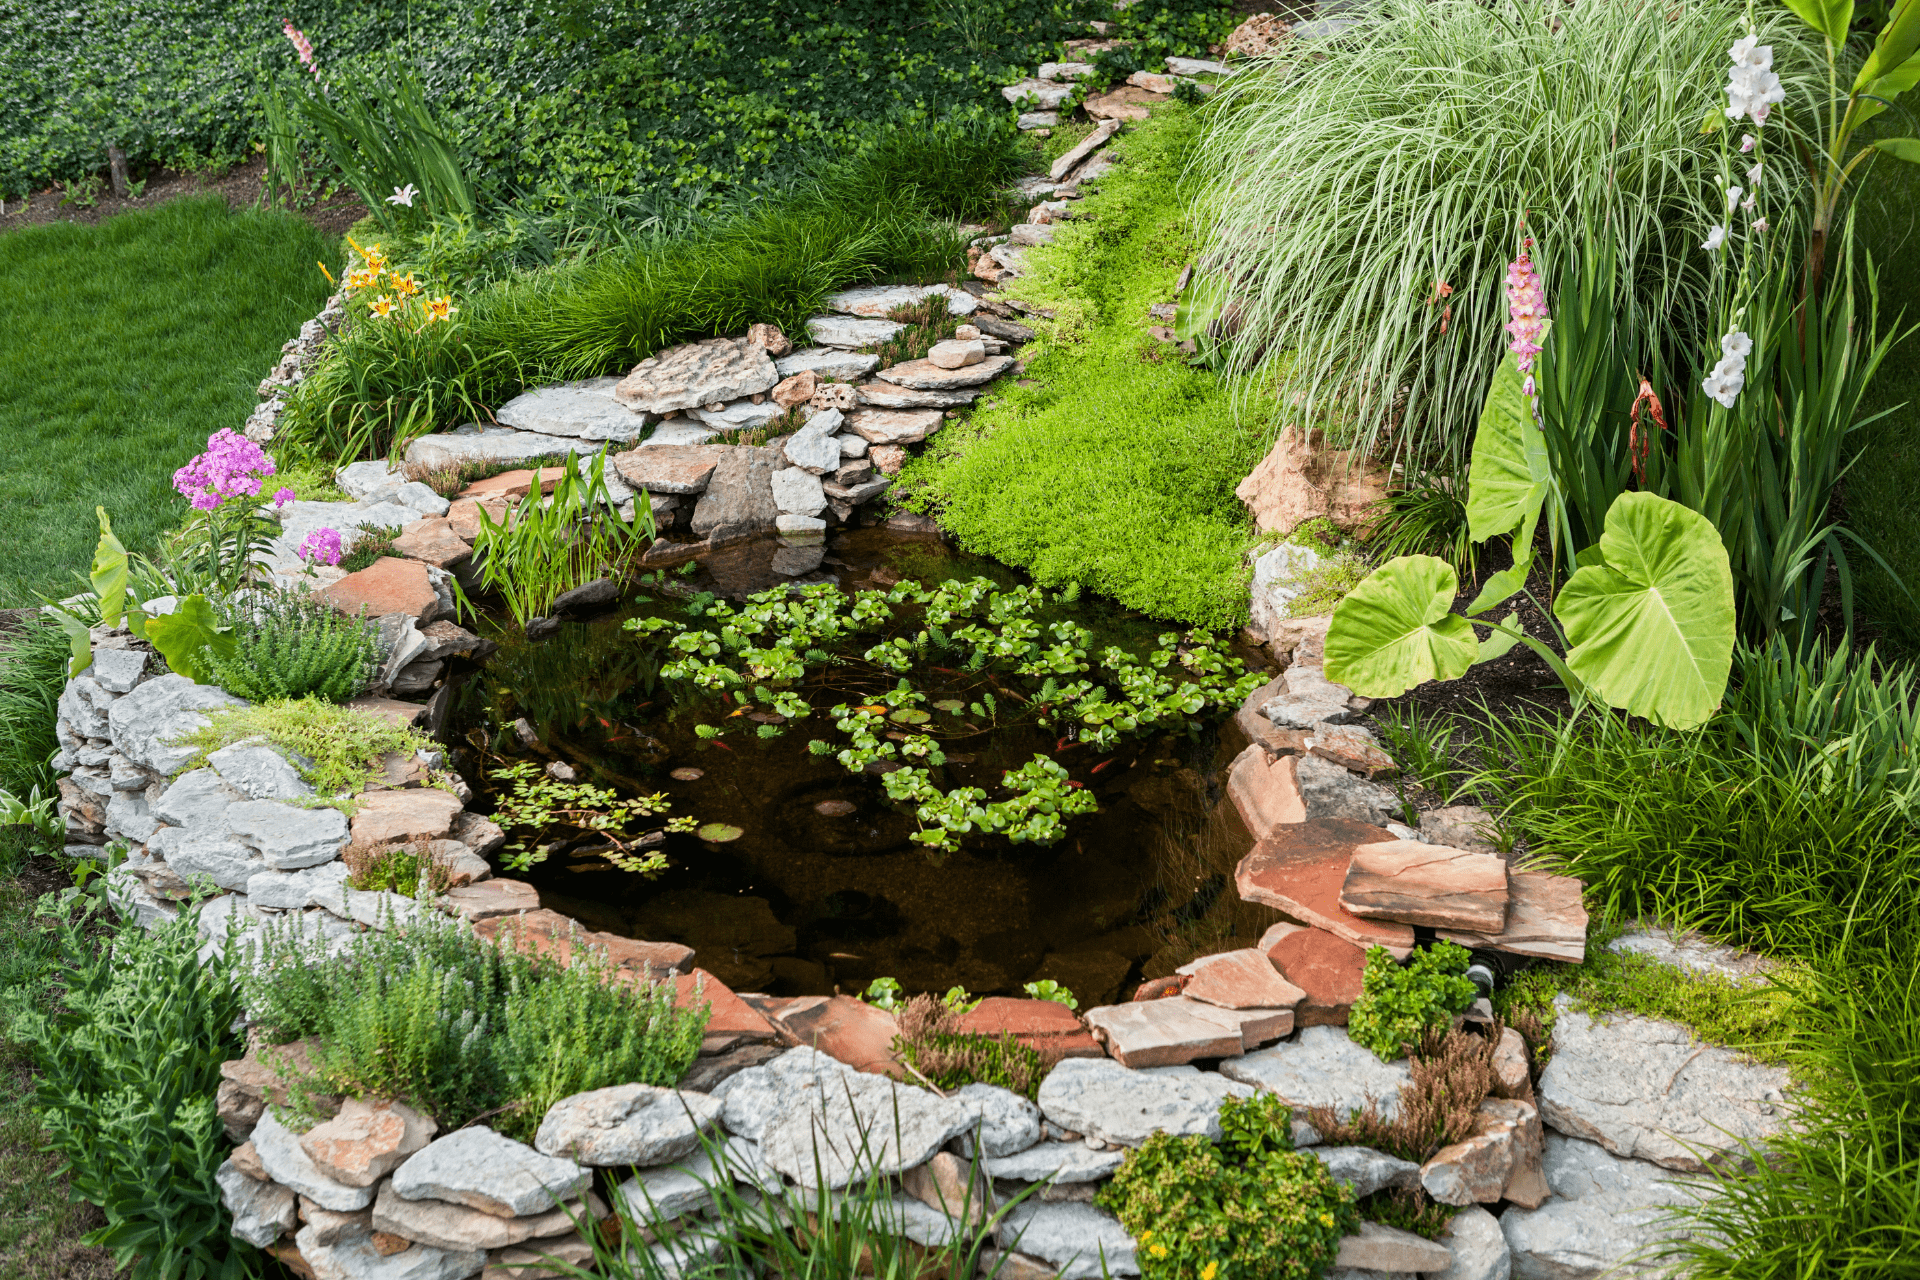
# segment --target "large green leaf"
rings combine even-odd
[[[229,657],[235,648],[234,636],[219,626],[212,607],[204,595],[194,594],[181,599],[172,613],[149,620],[146,625],[147,638],[166,660],[171,670],[201,684],[210,681],[209,653]]]
[[[94,554],[90,574],[90,584],[98,598],[103,622],[110,627],[118,626],[126,608],[129,579],[129,555],[112,530],[109,518],[104,507],[96,507],[101,535]]]
[[[1609,509],[1599,546],[1605,562],[1576,570],[1560,593],[1554,608],[1571,644],[1565,662],[1593,695],[1614,706],[1672,728],[1691,728],[1704,722],[1719,705],[1727,683],[1735,634],[1733,581],[1727,555],[1717,530],[1705,517],[1651,493],[1624,493]]]
[[[1514,355],[1509,353],[1497,368],[1477,427],[1471,456],[1467,510],[1471,538],[1477,542],[1514,529],[1540,510],[1549,492],[1551,474],[1545,437],[1534,421]]]
[[[1906,162],[1920,164],[1920,139],[1908,137],[1880,139],[1873,144],[1874,148]]]
[[[68,678],[75,678],[91,664],[91,632],[87,623],[59,606],[49,606],[48,612],[68,637],[71,655]]]
[[[1880,76],[1866,86],[1854,109],[1856,125],[1865,123],[1885,110],[1888,103],[1920,82],[1920,55],[1916,55],[1892,71]]]
[[[1880,33],[1869,56],[1863,64],[1853,87],[1854,91],[1859,91],[1881,77],[1900,68],[1920,51],[1920,0],[1899,0],[1892,8],[1889,20]]]
[[[1838,44],[1844,43],[1853,14],[1854,0],[1784,0],[1788,8],[1803,19],[1813,29]]]
[[[1393,697],[1424,681],[1456,679],[1476,660],[1479,645],[1469,622],[1448,612],[1459,587],[1456,572],[1444,559],[1419,555],[1396,558],[1376,569],[1350,591],[1335,610],[1325,644],[1325,675],[1367,697]]]

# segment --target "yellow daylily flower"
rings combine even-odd
[[[1202,1270],[1200,1274],[1200,1280],[1214,1280],[1218,1273],[1219,1267],[1217,1261],[1210,1260]]]
[[[389,278],[390,284],[401,297],[411,296],[420,292],[421,288],[411,272],[401,275],[389,272]]]
[[[394,311],[395,301],[387,295],[381,294],[372,305],[371,310],[374,315],[381,317],[387,317]]]
[[[430,320],[448,320],[459,309],[451,305],[451,298],[447,294],[441,297],[427,302],[427,312]]]

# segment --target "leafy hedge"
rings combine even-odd
[[[1100,0],[972,0],[929,5],[863,0],[773,7],[744,0],[640,0],[626,5],[580,0],[348,0],[305,12],[255,0],[215,0],[192,6],[146,0],[23,0],[0,11],[0,196],[103,171],[107,142],[118,141],[134,166],[242,159],[263,136],[263,106],[276,85],[289,90],[305,78],[280,28],[283,15],[305,30],[321,69],[376,68],[393,52],[417,65],[461,155],[496,192],[663,189],[691,195],[795,168],[816,149],[843,150],[883,119],[939,118],[958,105],[999,100],[997,87],[1060,50],[1093,17],[1116,18],[1152,52],[1198,52],[1232,25],[1230,7],[1221,0],[1143,0],[1115,16]]]

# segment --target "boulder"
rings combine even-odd
[[[755,448],[734,448],[716,465],[707,487],[693,510],[690,527],[693,534],[716,543],[770,530],[780,510],[774,498],[771,481],[776,465],[774,451]]]
[[[303,1227],[294,1238],[300,1257],[317,1280],[468,1280],[485,1268],[487,1257],[485,1250],[443,1250],[418,1243],[393,1253],[384,1252],[379,1244],[392,1240],[389,1236],[369,1234],[346,1237],[329,1246],[318,1242],[316,1227]]]
[[[1278,826],[1256,844],[1236,868],[1236,884],[1242,899],[1274,907],[1295,921],[1320,928],[1358,947],[1385,946],[1398,960],[1407,958],[1414,942],[1412,926],[1356,916],[1341,903],[1341,890],[1356,847],[1378,842],[1381,829],[1349,819],[1328,818]]]
[[[482,1125],[471,1125],[440,1138],[406,1159],[394,1172],[391,1185],[395,1195],[408,1200],[438,1200],[466,1206],[504,1219],[545,1213],[586,1190],[592,1181],[591,1172],[569,1160],[547,1157]]]
[[[298,911],[316,903],[316,895],[344,882],[349,873],[345,863],[335,860],[321,865],[296,871],[260,870],[251,875],[243,889],[251,907],[278,910]]]
[[[1072,85],[1039,78],[1027,78],[1002,88],[1002,95],[1009,103],[1026,109],[1055,110],[1064,104],[1072,92]]]
[[[1037,1106],[1026,1097],[995,1085],[975,1082],[954,1091],[948,1096],[970,1113],[971,1123],[961,1138],[962,1154],[993,1158],[1010,1156],[1034,1147],[1041,1139],[1041,1114]]]
[[[1334,1178],[1353,1187],[1356,1198],[1362,1198],[1384,1189],[1411,1189],[1420,1185],[1421,1165],[1362,1146],[1310,1147],[1312,1154],[1323,1163]]]
[[[233,1159],[227,1159],[215,1172],[215,1182],[220,1188],[223,1204],[231,1216],[231,1235],[256,1247],[264,1247],[298,1225],[295,1192],[271,1182],[257,1180],[240,1170]]]
[[[1671,1215],[1675,1207],[1693,1203],[1684,1186],[1665,1171],[1647,1162],[1616,1158],[1595,1144],[1547,1133],[1543,1171],[1553,1196],[1533,1210],[1511,1206],[1499,1219],[1516,1280],[1589,1280],[1631,1272],[1631,1262],[1688,1234]]]
[[[779,327],[770,323],[756,323],[749,326],[747,336],[748,341],[766,350],[770,356],[778,357],[791,349],[792,343]]]
[[[1498,933],[1505,924],[1508,899],[1507,866],[1500,858],[1415,841],[1401,840],[1362,844],[1355,848],[1340,896],[1340,904],[1357,916],[1433,928]]]
[[[843,1072],[801,1083],[791,1107],[764,1128],[759,1157],[769,1167],[804,1187],[815,1187],[823,1181],[828,1189],[840,1189],[873,1173],[888,1176],[927,1162],[944,1144],[968,1128],[972,1119],[967,1109],[918,1087],[900,1084],[886,1077],[858,1072]]]
[[[1362,774],[1369,779],[1396,777],[1399,771],[1395,762],[1380,746],[1372,733],[1361,725],[1315,724],[1306,743],[1309,752],[1353,772]],[[1439,845],[1447,842],[1435,840]]]
[[[223,816],[228,830],[236,839],[259,852],[269,869],[288,871],[297,870],[334,860],[347,845],[349,837],[349,822],[340,811],[329,808],[298,808],[272,800],[250,800],[229,805]],[[458,806],[458,801],[444,793],[438,793]],[[398,795],[415,793],[391,792],[374,794]]]
[[[1230,1009],[1292,1009],[1305,998],[1305,992],[1287,980],[1263,950],[1249,948],[1208,956],[1181,967],[1177,972],[1190,977],[1183,991],[1187,998]]]
[[[314,1228],[313,1239],[321,1245],[332,1245],[353,1238],[372,1234],[372,1212],[370,1208],[349,1212],[337,1212],[325,1209],[305,1197],[300,1197],[298,1207],[299,1221]]]
[[[1578,964],[1584,960],[1588,917],[1583,904],[1583,884],[1578,878],[1538,872],[1514,872],[1509,875],[1509,901],[1504,927],[1487,933],[1443,928],[1441,936],[1473,949],[1481,948]]]
[[[1124,1161],[1128,1149],[1120,1147],[1094,1151],[1083,1141],[1046,1141],[1008,1156],[989,1158],[984,1162],[989,1175],[996,1179],[1064,1184],[1095,1182],[1109,1177]]]
[[[1190,1066],[1169,1066],[1136,1071],[1110,1060],[1069,1059],[1057,1065],[1040,1086],[1037,1102],[1046,1119],[1058,1127],[1122,1146],[1137,1147],[1156,1129],[1178,1135],[1201,1134],[1217,1141],[1221,1135],[1216,1111],[1227,1096],[1250,1096],[1254,1090],[1212,1073],[1203,1073]]]
[[[1529,1103],[1490,1097],[1482,1101],[1476,1113],[1474,1130],[1466,1137],[1437,1151],[1420,1170],[1420,1182],[1429,1196],[1439,1203],[1457,1206],[1510,1199],[1527,1207],[1537,1207],[1547,1192],[1539,1173],[1542,1133],[1536,1109]],[[1518,1195],[1507,1195],[1509,1183],[1515,1183]]]
[[[349,1212],[364,1208],[372,1202],[374,1193],[370,1186],[357,1186],[341,1182],[323,1173],[306,1152],[299,1139],[268,1110],[260,1116],[250,1136],[260,1163],[273,1181],[313,1201],[321,1207],[339,1212]]]
[[[123,694],[131,692],[145,673],[151,655],[143,649],[111,649],[95,647],[89,667],[80,674],[84,677],[91,677],[106,693]]]
[[[811,370],[805,370],[785,378],[770,392],[772,401],[786,409],[792,409],[808,403],[815,394],[819,381],[818,375]]]
[[[547,386],[525,392],[502,405],[494,415],[501,425],[557,437],[591,441],[611,441],[625,443],[637,439],[648,423],[648,418],[629,409],[613,397],[620,378],[598,377]]]
[[[1455,805],[1420,813],[1419,830],[1431,842],[1480,853],[1497,854],[1499,850],[1493,840],[1497,825],[1493,815],[1483,808],[1473,805]]]
[[[509,1218],[461,1205],[429,1199],[409,1200],[396,1193],[393,1182],[382,1184],[372,1209],[371,1227],[429,1247],[448,1250],[500,1249],[540,1237],[558,1235],[574,1230],[577,1218],[605,1216],[605,1206],[594,1196],[555,1206],[545,1212]]]
[[[419,622],[428,622],[439,612],[440,606],[425,564],[418,561],[387,556],[313,594],[341,612],[353,616],[377,617],[395,613],[405,614]]]
[[[770,479],[771,490],[777,510],[783,514],[797,514],[813,517],[826,508],[827,501],[819,475],[797,466],[788,466],[772,472]]]
[[[841,466],[841,448],[835,436],[841,425],[839,411],[829,410],[810,419],[804,427],[786,440],[782,448],[786,460],[794,466],[817,475],[834,471]]]
[[[926,359],[904,362],[879,371],[877,377],[893,384],[916,390],[944,391],[964,387],[977,387],[991,381],[1013,366],[1014,357],[1002,355],[987,357],[980,362],[955,369],[943,368]]]
[[[1014,1248],[1057,1269],[1058,1280],[1093,1280],[1097,1277],[1123,1277],[1140,1275],[1135,1242],[1113,1215],[1088,1203],[1046,1202],[1031,1197],[1007,1210],[998,1227],[999,1240],[1003,1248]]]
[[[224,834],[226,809],[246,798],[244,794],[229,784],[213,769],[200,768],[179,775],[151,805],[151,815],[158,820],[194,833]]]
[[[1442,1271],[1452,1262],[1448,1248],[1407,1231],[1373,1222],[1363,1222],[1358,1232],[1342,1239],[1333,1264],[1334,1268],[1354,1268],[1393,1273]]]
[[[722,1123],[729,1133],[757,1143],[776,1118],[800,1103],[807,1089],[822,1089],[852,1069],[825,1053],[806,1046],[791,1049],[763,1065],[751,1067],[734,1074],[714,1087],[711,1095],[723,1102]]]
[[[276,750],[259,742],[241,742],[224,747],[209,754],[208,763],[221,779],[245,798],[255,800],[293,800],[312,795],[313,788],[303,780],[292,763]]]
[[[406,1158],[426,1146],[438,1128],[435,1121],[401,1102],[348,1098],[337,1115],[301,1135],[300,1144],[318,1171],[336,1182],[355,1187],[371,1187]]]
[[[859,318],[842,315],[822,315],[808,320],[806,325],[809,336],[815,343],[825,347],[857,348],[878,345],[891,341],[905,326],[899,322],[882,319]]]
[[[351,839],[358,843],[371,846],[448,837],[454,816],[463,808],[459,798],[437,788],[419,787],[404,790],[369,792],[360,797],[358,810],[351,821]]]
[[[1545,1123],[1559,1132],[1597,1143],[1615,1155],[1653,1162],[1675,1170],[1698,1172],[1706,1168],[1694,1148],[1726,1152],[1742,1142],[1760,1144],[1787,1126],[1790,1113],[1784,1093],[1790,1078],[1785,1069],[1749,1061],[1728,1050],[1695,1041],[1687,1028],[1668,1021],[1616,1014],[1596,1018],[1575,1010],[1566,995],[1557,996],[1552,1058],[1538,1080],[1539,1105]]]
[[[1448,1248],[1451,1258],[1448,1269],[1433,1276],[1429,1280],[1511,1280],[1512,1264],[1508,1248],[1498,1220],[1486,1209],[1474,1204],[1455,1214],[1437,1241]]]
[[[1278,1096],[1300,1113],[1315,1105],[1332,1108],[1341,1119],[1376,1102],[1382,1117],[1391,1120],[1398,1112],[1401,1088],[1412,1083],[1410,1064],[1404,1059],[1384,1064],[1372,1052],[1352,1042],[1343,1029],[1331,1026],[1313,1026],[1302,1029],[1294,1039],[1220,1064],[1224,1077]]]
[[[917,306],[932,295],[944,295],[951,315],[969,315],[977,308],[978,302],[973,296],[957,286],[935,285],[901,285],[860,287],[835,294],[827,298],[827,306],[835,313],[872,318],[886,318],[889,312],[898,306]]]
[[[620,1186],[619,1192],[632,1216],[639,1222],[664,1222],[706,1209],[712,1202],[714,1189],[724,1181],[731,1181],[731,1168],[721,1168],[709,1152],[703,1149],[674,1164],[640,1169]]]
[[[1305,996],[1295,1008],[1296,1024],[1302,1027],[1321,1025],[1345,1026],[1352,1005],[1361,993],[1365,966],[1365,950],[1324,930],[1284,923],[1273,925],[1260,940],[1259,947],[1292,985],[1301,989]]]
[[[164,861],[173,873],[189,884],[203,876],[219,888],[237,891],[244,888],[253,874],[268,868],[253,851],[245,846],[214,834],[167,826],[153,833],[147,844],[149,854]]]
[[[614,398],[628,408],[660,414],[746,398],[770,390],[780,378],[766,349],[745,338],[720,337],[672,347],[640,362],[615,386]]]
[[[706,1095],[633,1083],[576,1094],[555,1103],[547,1112],[534,1139],[534,1149],[545,1155],[566,1158],[588,1166],[649,1166],[681,1159],[699,1147],[699,1135],[715,1127],[724,1104]]]
[[[1258,532],[1290,533],[1311,518],[1326,517],[1345,532],[1367,530],[1373,518],[1373,504],[1385,497],[1389,487],[1386,467],[1361,463],[1350,450],[1329,449],[1319,429],[1303,435],[1299,429],[1288,427],[1252,473],[1236,487],[1235,494],[1248,508]]]
[[[181,739],[211,723],[205,712],[246,704],[212,686],[197,685],[184,676],[168,674],[146,682],[113,702],[107,714],[110,736],[116,748],[133,764],[163,775],[172,775],[197,754],[198,748],[181,744]]]
[[[1261,741],[1255,741],[1234,758],[1228,770],[1227,791],[1248,831],[1256,841],[1263,839],[1278,825],[1304,822],[1307,815],[1296,772],[1298,757],[1291,755],[1274,755]]]
[[[926,357],[928,362],[942,369],[955,370],[982,362],[986,356],[986,348],[980,340],[966,341],[950,339],[936,343],[930,348]]]
[[[1530,1075],[1530,1057],[1524,1037],[1512,1027],[1504,1027],[1496,1046],[1492,1061],[1494,1080],[1492,1091],[1494,1096],[1519,1099],[1530,1102],[1534,1101]]]

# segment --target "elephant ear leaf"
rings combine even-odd
[[[211,605],[204,595],[194,594],[181,599],[173,612],[150,620],[146,624],[147,638],[166,660],[170,669],[201,685],[211,680],[210,655],[231,656],[236,640],[226,629],[220,627]]]
[[[1544,435],[1535,423],[1515,357],[1509,352],[1497,367],[1475,434],[1470,464],[1467,510],[1470,534],[1475,542],[1512,530],[1540,511],[1548,495],[1551,472]]]
[[[128,553],[113,531],[105,507],[96,507],[101,534],[93,558],[89,581],[98,599],[103,622],[109,627],[117,627],[127,611],[130,574]]]
[[[1439,558],[1421,555],[1396,558],[1373,571],[1347,594],[1334,613],[1325,644],[1325,676],[1367,697],[1392,697],[1428,680],[1452,680],[1464,674],[1477,658],[1479,645],[1469,622],[1449,612],[1459,586],[1454,568]]]
[[[1677,504],[1647,492],[1622,494],[1609,510],[1599,545],[1604,561],[1577,569],[1560,593],[1553,607],[1570,643],[1565,663],[1595,698],[1670,728],[1692,728],[1704,722],[1720,704],[1728,680],[1735,637],[1733,581],[1726,551],[1710,520]]]

